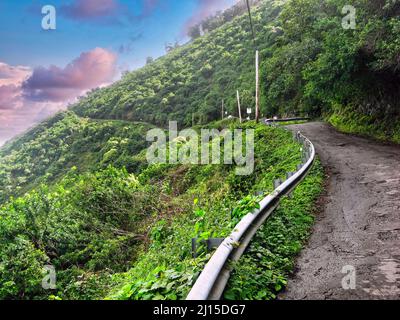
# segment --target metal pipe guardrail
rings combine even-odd
[[[269,195],[260,202],[260,208],[245,216],[238,224],[230,235],[223,242],[218,248],[204,268],[202,272],[185,300],[219,300],[222,296],[230,276],[231,270],[229,262],[238,261],[246,249],[259,228],[268,219],[279,204],[281,198],[286,195],[290,194],[307,175],[313,164],[316,155],[314,145],[299,132],[294,136],[303,146],[303,162],[300,169],[284,182],[275,189],[273,193]]]
[[[266,119],[265,122],[268,123],[276,123],[283,122],[300,121],[310,121],[311,119],[312,118],[304,117],[295,117],[297,118],[293,118],[277,119]]]

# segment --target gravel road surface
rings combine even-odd
[[[326,123],[316,123],[288,126],[292,129],[300,131],[314,143],[323,164],[327,169],[329,176],[328,184],[310,241],[299,257],[295,273],[289,282],[287,290],[280,299],[333,300],[364,299],[400,299],[400,146],[388,145],[362,138],[339,133]],[[352,279],[355,279],[355,289],[349,289]],[[354,274],[350,273],[354,266]],[[343,289],[343,281],[347,289]]]

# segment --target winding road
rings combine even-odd
[[[339,133],[326,123],[313,122],[305,124],[289,126],[291,129],[300,131],[312,141],[329,175],[326,192],[322,199],[313,232],[308,244],[298,259],[295,273],[289,282],[286,292],[282,294],[281,299],[330,300],[369,299],[400,299],[400,146],[387,145],[367,139]],[[342,282],[346,274],[342,273],[344,266],[352,266],[347,271],[354,267],[356,289],[343,289]]]

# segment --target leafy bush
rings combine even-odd
[[[248,250],[242,258],[235,266],[225,294],[225,299],[242,300],[271,300],[276,298],[278,293],[286,286],[288,277],[293,270],[296,257],[299,253],[308,237],[314,220],[313,213],[313,206],[322,189],[323,173],[321,165],[317,162],[309,175],[295,190],[292,198],[287,198],[282,201],[280,206],[268,222],[263,225],[257,233]]]
[[[71,168],[75,167],[81,172],[92,171],[105,168],[111,164],[118,168],[126,167],[131,173],[136,170],[132,157],[148,146],[145,138],[146,132],[154,127],[147,124],[129,123],[122,121],[100,121],[84,119],[71,112],[66,112],[58,115],[53,119],[43,123],[23,136],[10,143],[0,150],[0,203],[4,202],[11,196],[17,196],[21,195],[42,183],[51,184],[60,180]]]
[[[263,82],[262,97],[268,112],[277,115],[297,115],[324,116],[340,129],[348,132],[372,135],[380,139],[398,141],[398,131],[400,120],[399,90],[400,76],[399,60],[400,44],[398,40],[399,22],[398,17],[400,12],[397,1],[388,0],[376,1],[355,0],[350,4],[356,8],[356,30],[347,30],[342,27],[342,8],[350,3],[343,0],[320,1],[316,0],[290,0],[284,6],[277,23],[280,32],[271,48],[265,51],[268,56],[263,60],[262,73]]]
[[[136,178],[125,170],[110,167],[93,174],[78,175],[75,171],[71,171],[65,178],[51,189],[44,186],[17,199],[12,199],[0,208],[0,281],[3,285],[0,298],[44,298],[50,294],[41,288],[44,265],[49,264],[54,266],[60,276],[57,285],[57,296],[64,298],[71,298],[69,289],[79,282],[76,277],[86,277],[91,273],[96,273],[87,278],[92,282],[97,278],[101,282],[103,277],[107,278],[109,272],[125,271],[131,261],[135,259],[137,247],[145,239],[145,234],[140,227],[152,213],[156,194],[151,186],[141,186]],[[81,295],[85,294],[86,281],[80,281]]]
[[[168,191],[174,196],[170,200],[170,207],[175,203],[185,203],[189,205],[174,216],[165,212],[152,226],[150,234],[152,240],[147,250],[141,253],[131,269],[125,274],[116,276],[120,284],[111,291],[109,298],[116,299],[184,299],[210,255],[205,249],[203,242],[211,237],[227,237],[241,217],[258,207],[258,199],[253,195],[261,191],[265,194],[273,190],[273,180],[279,177],[284,177],[286,171],[294,171],[301,158],[300,146],[293,139],[291,134],[284,130],[251,123],[241,124],[226,121],[210,124],[210,127],[218,128],[226,126],[232,128],[255,129],[256,168],[252,175],[246,177],[236,176],[234,166],[171,166],[160,171],[159,165],[153,165],[143,171],[144,179],[139,175],[139,181],[154,181],[148,173],[155,173],[157,183],[169,185]],[[197,238],[199,246],[196,259],[192,257],[191,244],[193,238]],[[186,181],[185,188],[181,188],[182,181]]]

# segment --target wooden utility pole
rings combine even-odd
[[[239,90],[237,90],[237,96],[238,110],[240,123],[242,123],[241,107],[240,104],[240,97]]]
[[[256,50],[256,102],[255,119],[257,124],[259,121],[259,96],[260,98],[259,91],[259,52],[260,51]]]
[[[224,100],[222,100],[222,109],[221,113],[222,117],[222,120],[224,120],[224,114],[225,116],[224,111],[225,113],[224,108]]]

